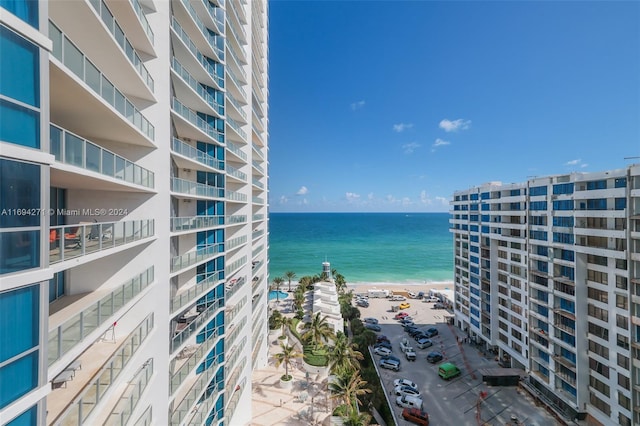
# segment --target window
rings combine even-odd
[[[0,159],[0,209],[8,214],[0,214],[0,274],[14,272],[38,267],[40,262],[40,214],[19,214],[23,212],[39,212],[41,207],[40,192],[40,166],[29,163]]]
[[[593,190],[606,189],[606,180],[600,180],[598,181],[593,181],[587,182],[587,190]]]
[[[589,358],[589,366],[591,370],[595,371],[601,375],[607,378],[609,378],[609,367],[606,365],[592,358]]]
[[[530,206],[529,209],[532,210],[547,210],[547,202],[545,201],[533,201],[535,202],[530,202]]]
[[[534,196],[547,195],[547,186],[539,186],[535,187],[531,187],[529,193],[530,191],[530,196]]]
[[[627,179],[625,178],[616,178],[614,182],[614,187],[617,188],[623,188],[627,186]]]
[[[626,198],[616,198],[615,201],[615,209],[618,210],[624,210],[626,207]]]
[[[9,98],[21,102],[22,106],[7,99],[0,100],[0,140],[34,148],[40,148],[40,140],[39,107],[40,103],[39,70],[39,50],[36,46],[0,24],[0,50],[3,55],[3,59],[0,63],[0,94]],[[0,3],[4,7],[9,2],[5,0]]]
[[[553,201],[553,210],[560,210],[558,211],[567,210],[572,210],[574,209],[574,205],[573,200],[561,200],[557,201]]]
[[[37,426],[37,404],[21,414],[6,425],[7,426]]]
[[[589,210],[606,210],[607,208],[607,200],[605,199],[589,199],[588,201],[587,199],[587,204],[586,209]]]
[[[574,218],[571,216],[555,216],[557,217],[553,217],[553,226],[569,227],[573,227],[574,225]]]
[[[0,7],[4,8],[33,27],[37,29],[39,28],[38,21],[38,1],[28,0],[0,0]]]
[[[553,193],[554,195],[563,194],[572,194],[574,191],[574,184],[572,183],[568,183],[564,184],[559,184],[553,185]]]
[[[40,318],[39,313],[39,286],[36,285],[0,293],[0,324],[20,324],[20,327],[4,327],[0,336],[0,410],[38,386],[38,378],[39,350],[38,352]]]

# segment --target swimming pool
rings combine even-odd
[[[282,300],[288,297],[289,295],[287,292],[272,290],[268,292],[268,300],[270,301],[280,299],[278,300]]]

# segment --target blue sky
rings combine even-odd
[[[270,209],[274,212],[447,212],[453,192],[490,181],[521,182],[532,176],[617,169],[640,160],[624,160],[625,156],[640,156],[640,2],[414,1],[410,2],[328,1],[278,1],[270,1],[270,99]]]

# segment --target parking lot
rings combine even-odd
[[[519,393],[516,387],[493,387],[483,384],[477,370],[483,368],[499,368],[492,356],[486,356],[469,343],[457,343],[457,336],[462,340],[465,336],[461,331],[446,323],[446,316],[450,315],[446,310],[432,309],[434,303],[424,303],[419,300],[409,299],[411,307],[405,310],[413,319],[414,324],[422,329],[437,327],[439,334],[431,339],[435,345],[420,350],[416,345],[416,341],[404,332],[401,324],[393,318],[397,313],[391,311],[391,307],[399,304],[386,299],[369,299],[369,308],[360,308],[361,317],[376,317],[382,330],[376,334],[387,336],[391,342],[393,355],[401,360],[400,372],[377,368],[399,425],[411,425],[400,416],[403,409],[395,404],[396,396],[394,392],[394,379],[405,378],[417,384],[423,400],[423,410],[429,414],[431,425],[477,425],[481,424],[498,425],[518,424],[515,419],[528,426],[539,425],[553,425],[558,423],[543,407],[537,407],[529,396],[524,392]],[[445,362],[453,362],[461,371],[460,375],[447,381],[438,377],[438,365]],[[399,347],[403,337],[408,338],[418,356],[415,362],[408,362]],[[438,350],[444,357],[443,361],[433,364],[426,361],[427,353]],[[373,354],[377,364],[381,357]]]

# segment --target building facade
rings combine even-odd
[[[640,425],[640,165],[633,165],[626,168],[596,173],[577,173],[533,178],[523,183],[505,184],[494,182],[456,192],[451,203],[451,231],[454,237],[455,273],[455,323],[479,345],[494,351],[502,365],[524,369],[529,373],[527,383],[529,388],[560,415],[568,419],[587,419],[590,424]]]
[[[89,424],[130,425],[245,424],[251,420],[251,369],[266,365],[268,254],[268,5],[267,1],[183,0],[94,0],[60,1],[0,0],[0,425],[74,425]]]

